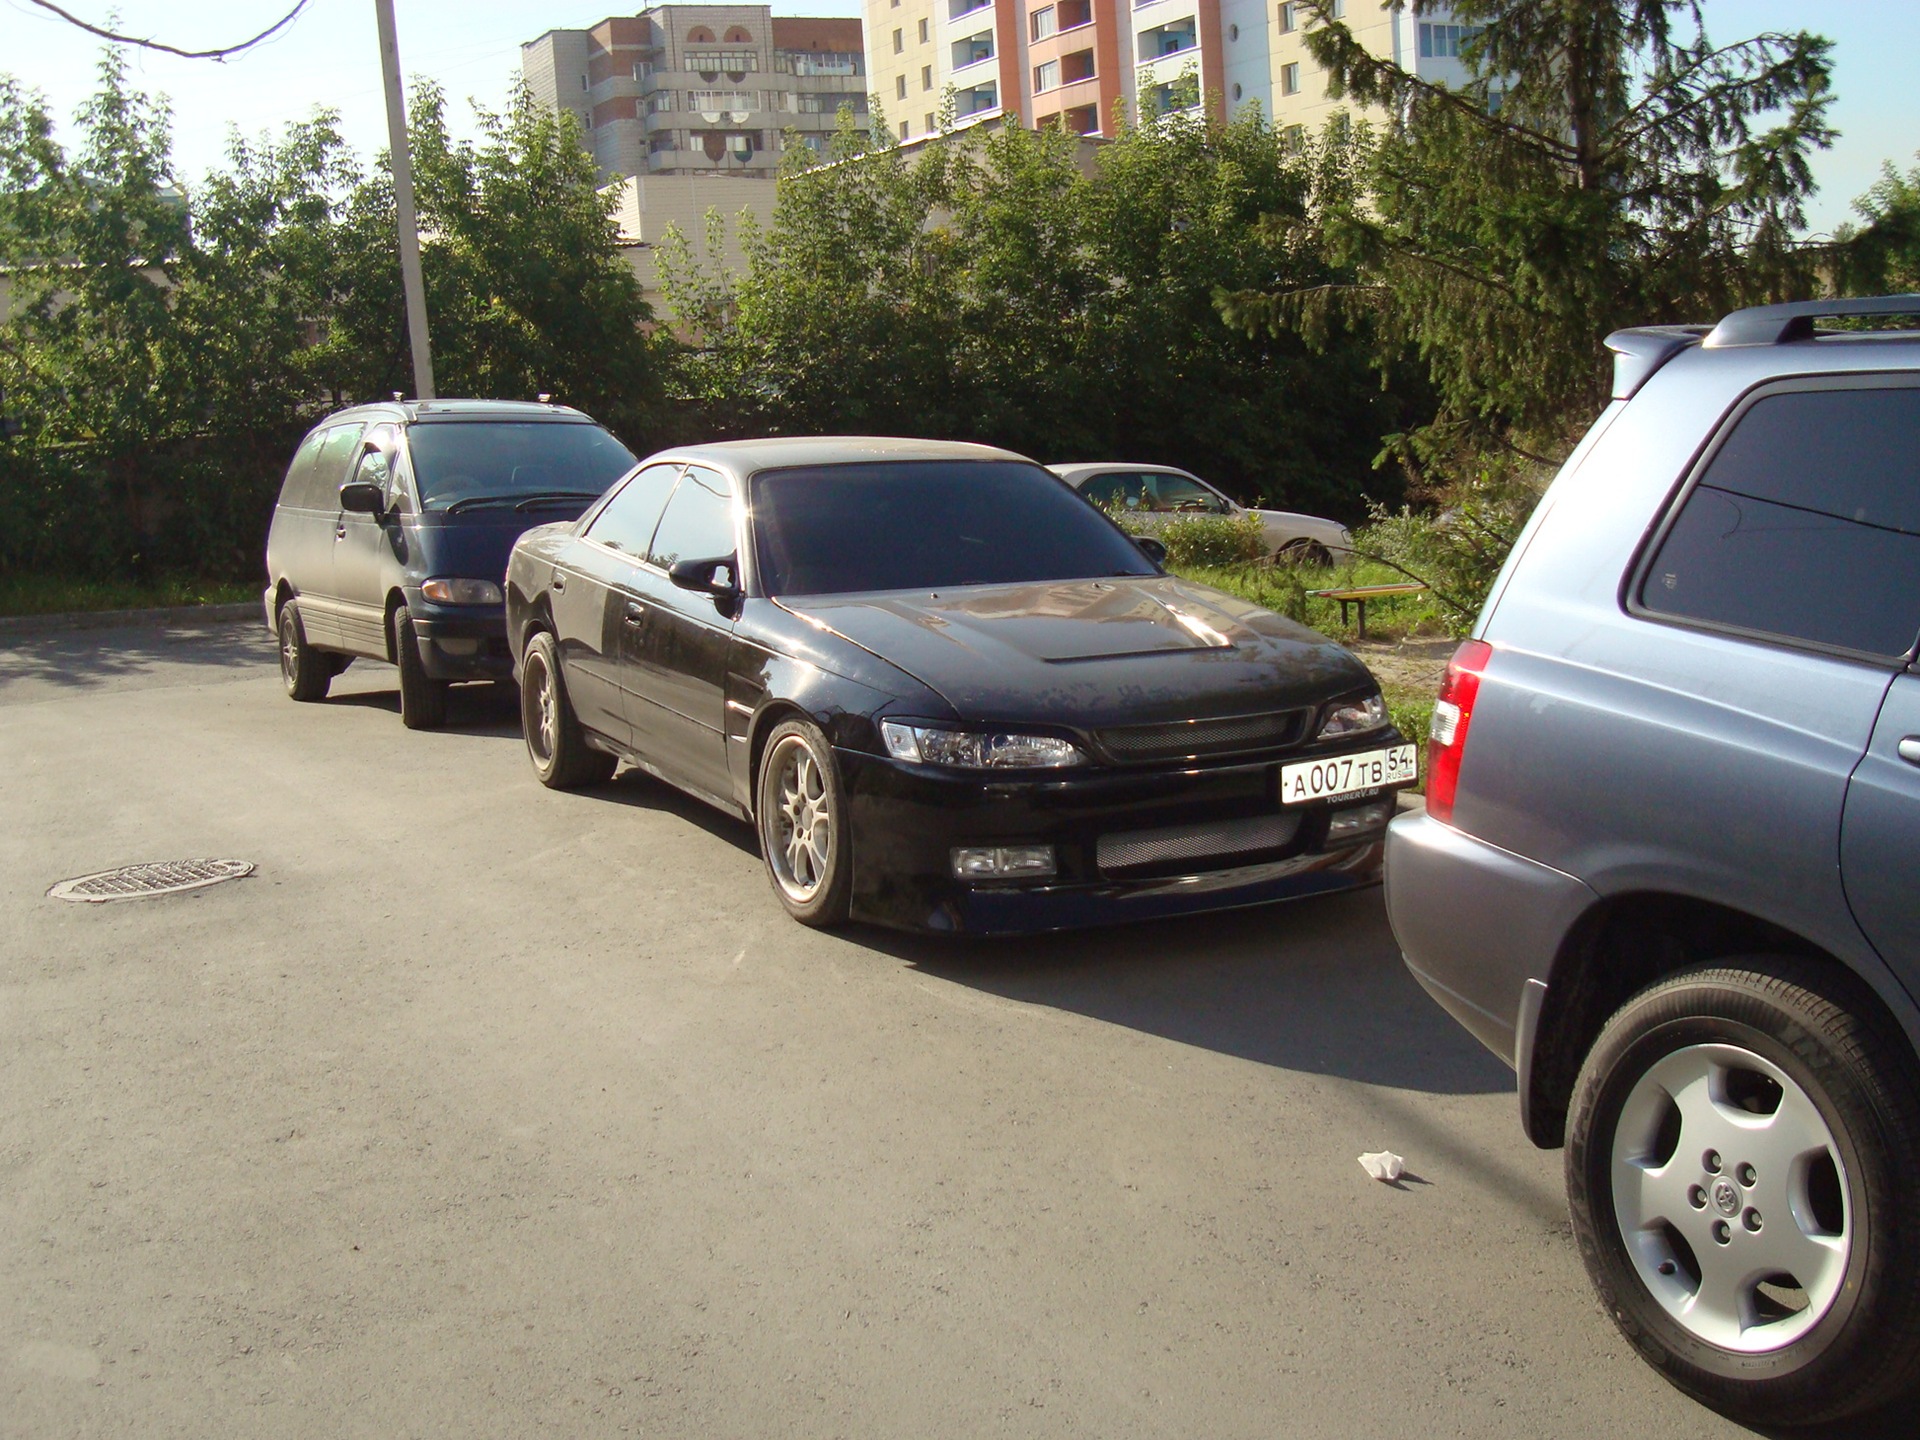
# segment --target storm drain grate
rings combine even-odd
[[[195,889],[246,876],[255,870],[253,862],[234,859],[189,859],[133,865],[57,882],[47,891],[49,898],[77,902],[103,902],[135,899]]]

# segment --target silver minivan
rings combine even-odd
[[[1397,819],[1387,840],[1386,903],[1410,969],[1442,1006],[1516,1068],[1524,1127],[1538,1145],[1562,1146],[1574,1231],[1602,1303],[1640,1353],[1688,1393],[1741,1420],[1800,1426],[1888,1408],[1920,1392],[1920,480],[1920,331],[1869,328],[1920,315],[1920,295],[1759,307],[1704,325],[1617,333],[1613,399],[1540,503],[1445,678],[1433,725],[1427,812]]]

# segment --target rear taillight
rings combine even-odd
[[[1483,641],[1471,640],[1463,642],[1452,656],[1443,677],[1430,728],[1426,801],[1427,814],[1440,821],[1451,821],[1462,759],[1481,680],[1493,653],[1492,647]]]

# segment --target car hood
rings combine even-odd
[[[1008,723],[1032,720],[1069,726],[1145,723],[1259,713],[1311,704],[1370,685],[1366,668],[1338,643],[1251,603],[1175,577],[1153,576],[857,595],[796,597],[780,601],[786,609],[892,663],[944,697],[962,718]]]

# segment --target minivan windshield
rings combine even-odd
[[[1053,475],[1029,463],[1013,461],[942,460],[849,463],[761,472],[753,478],[751,498],[757,561],[764,590],[771,595],[803,595],[942,588],[1158,573],[1156,568],[1126,536]]]
[[[423,509],[442,510],[498,506],[519,507],[530,501],[596,498],[636,464],[635,457],[612,435],[594,423],[486,420],[413,424],[407,433],[414,474]]]

